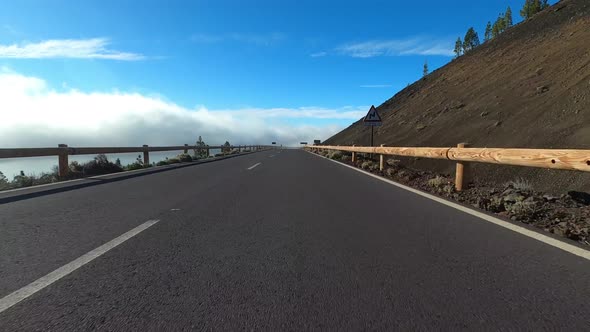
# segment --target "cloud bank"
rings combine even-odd
[[[273,141],[286,145],[296,146],[301,141],[323,140],[338,132],[349,123],[357,120],[363,116],[367,107],[346,107],[335,109],[312,107],[290,108],[247,108],[231,110],[210,110],[204,107],[189,109],[159,97],[125,92],[84,92],[74,89],[59,91],[50,87],[45,80],[2,69],[0,75],[0,147],[34,147],[57,146],[60,142],[73,146],[123,146],[192,144],[200,134],[209,145],[221,144],[227,140],[234,144],[268,144]]]
[[[403,40],[372,40],[361,42],[344,44],[335,49],[341,54],[359,58],[367,58],[381,56],[395,56],[418,55],[429,55],[452,56],[454,55],[452,47],[454,43],[453,41],[439,40],[433,40],[425,38],[412,38]]]
[[[26,43],[7,45],[0,45],[0,58],[35,59],[58,58],[95,59],[102,59],[126,61],[132,61],[141,60],[146,57],[140,54],[116,51],[108,48],[110,41],[106,38],[94,38],[92,39],[61,39],[47,40],[36,43]]]

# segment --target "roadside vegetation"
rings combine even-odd
[[[454,178],[448,174],[437,174],[432,172],[416,170],[403,166],[400,160],[390,158],[386,160],[383,171],[379,171],[379,163],[370,159],[368,155],[357,153],[357,160],[352,164],[351,154],[337,151],[320,151],[320,155],[354,166],[403,184],[488,212],[513,221],[532,225],[549,233],[568,238],[586,245],[590,245],[590,194],[582,192],[570,191],[566,193],[554,194],[539,192],[535,191],[532,185],[524,179],[519,178],[503,183],[487,183],[475,181],[461,192],[455,191]]]
[[[509,5],[504,13],[500,13],[494,24],[488,21],[485,30],[483,43],[489,42],[503,33],[514,25],[513,20],[513,13],[511,8]],[[467,31],[463,39],[460,37],[456,40],[454,49],[455,57],[457,58],[468,53],[479,46],[480,46],[481,42],[478,34],[474,28],[470,27]],[[547,0],[526,0],[520,12],[521,16],[525,21],[550,6]]]
[[[10,181],[1,171],[0,174],[0,191],[53,183],[66,180],[70,180],[93,176],[117,173],[142,169],[159,166],[163,166],[181,163],[191,162],[204,159],[213,158],[214,156],[209,155],[209,146],[203,140],[200,135],[195,144],[192,155],[187,153],[180,154],[175,157],[162,160],[157,162],[146,164],[143,160],[142,155],[138,155],[135,161],[127,165],[123,165],[118,157],[114,162],[108,159],[106,155],[102,154],[95,156],[92,160],[85,163],[80,163],[76,161],[69,162],[69,172],[67,177],[60,177],[56,166],[49,172],[43,172],[39,174],[26,174],[22,171]],[[214,155],[217,157],[240,153],[235,149],[231,149],[231,144],[226,140],[221,153]],[[250,150],[243,150],[243,152],[250,152]]]

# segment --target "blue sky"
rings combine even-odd
[[[516,22],[520,20],[518,12],[524,0],[480,1],[248,1],[110,1],[37,1],[19,0],[4,3],[0,12],[0,66],[6,75],[29,82],[34,79],[42,80],[42,93],[69,95],[79,92],[89,97],[95,93],[134,95],[165,102],[189,112],[205,109],[210,113],[218,112],[251,125],[284,126],[283,130],[271,134],[279,137],[293,126],[302,132],[298,136],[290,135],[289,141],[312,139],[311,135],[321,135],[323,139],[353,122],[372,104],[378,105],[421,76],[424,61],[433,69],[450,61],[455,39],[464,34],[468,27],[475,26],[483,39],[483,30],[488,20],[492,21],[510,4]],[[2,109],[2,116],[17,112],[23,105]],[[230,127],[226,135],[236,140],[247,140],[244,133],[232,136]],[[265,114],[269,114],[270,122],[265,122]],[[0,146],[9,145],[0,140]]]

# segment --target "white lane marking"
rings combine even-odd
[[[270,155],[269,158],[275,157],[275,155]]]
[[[443,199],[438,197],[395,182],[346,164],[311,153],[317,156],[328,160],[375,178],[408,191],[461,211],[510,230],[557,248],[586,259],[590,261],[590,251],[578,247],[525,228],[486,214]]]
[[[248,168],[248,170],[251,170],[256,167],[260,165],[261,163],[260,162]]]
[[[0,299],[0,313],[6,310],[27,298],[71,273],[83,266],[133,237],[157,223],[160,220],[150,220],[133,229],[81,256],[73,261],[34,281],[28,285]]]

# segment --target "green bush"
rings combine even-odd
[[[100,154],[95,157],[94,160],[84,164],[82,168],[83,175],[99,175],[120,172],[124,171],[122,168],[114,163],[110,162],[104,154]]]
[[[136,162],[129,164],[125,167],[125,170],[130,171],[134,170],[143,169],[144,167],[144,165],[140,163]]]
[[[168,160],[168,164],[175,164],[180,163],[180,160],[177,158],[171,158],[169,159]]]
[[[193,158],[188,154],[183,154],[185,153],[178,155],[176,158],[182,162],[192,162],[193,160]]]
[[[166,160],[161,160],[163,161],[158,161],[156,164],[156,166],[163,166],[168,165],[168,161]]]
[[[10,184],[7,179],[1,171],[0,174],[0,190],[5,190],[10,188]]]

